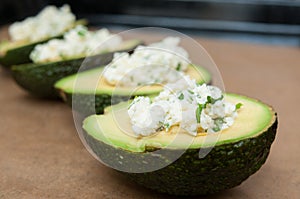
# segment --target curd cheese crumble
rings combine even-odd
[[[225,129],[233,125],[234,121],[237,116],[237,109],[239,109],[242,104],[233,104],[224,100],[222,92],[219,88],[205,84],[199,85],[187,76],[183,76],[179,82],[171,84],[167,84],[162,92],[152,100],[148,97],[139,96],[135,98],[129,107],[128,112],[134,133],[139,136],[148,136],[162,130],[168,131],[172,126],[179,126],[191,135],[195,136],[200,132],[214,133]]]
[[[123,42],[120,36],[110,34],[108,30],[104,28],[97,31],[89,31],[86,26],[78,25],[73,29],[64,34],[64,39],[53,39],[46,43],[37,45],[31,53],[30,56],[31,60],[36,63],[46,62],[50,62],[85,56],[89,55],[93,55],[104,52],[114,50]]]
[[[177,81],[180,77],[181,72],[185,71],[190,63],[189,56],[186,50],[179,46],[180,38],[174,37],[168,37],[161,41],[157,43],[153,43],[147,46],[140,46],[135,49],[134,53],[130,55],[127,53],[115,53],[113,60],[110,65],[107,66],[103,75],[105,79],[108,83],[112,85],[127,86],[135,86],[154,83],[168,83]]]
[[[69,5],[65,5],[60,8],[53,6],[48,6],[43,9],[39,14],[33,17],[29,17],[22,21],[13,23],[8,29],[10,37],[13,41],[17,41],[21,40],[34,42],[42,40],[50,37],[57,36],[63,33],[68,29],[74,24],[76,19],[75,15],[71,11]]]

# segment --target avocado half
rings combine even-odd
[[[82,64],[84,63],[84,68],[85,70],[107,64],[111,61],[115,52],[129,52],[135,49],[137,46],[143,43],[139,40],[127,40],[122,43],[116,50],[95,55],[94,56],[82,57],[71,59],[53,62],[43,63],[31,63],[13,66],[12,65],[11,72],[13,77],[17,83],[31,94],[38,97],[49,98],[58,98],[57,92],[55,90],[53,86],[55,82],[62,78],[72,74],[77,73]]]
[[[130,179],[148,188],[161,192],[176,195],[201,195],[215,193],[225,189],[232,188],[240,184],[259,169],[265,162],[269,154],[271,145],[275,138],[277,127],[277,117],[275,111],[267,105],[259,101],[243,96],[235,94],[225,94],[225,99],[233,103],[243,103],[233,126],[220,132],[208,135],[206,134],[201,134],[195,137],[181,131],[171,130],[171,134],[163,131],[149,137],[138,138],[133,136],[127,111],[128,103],[124,102],[106,109],[104,114],[100,115],[93,115],[86,118],[83,123],[83,132],[86,143],[99,159],[105,164],[117,169]],[[167,166],[148,172],[143,172],[144,168],[155,166],[161,162],[165,162]],[[182,150],[182,155],[174,161],[170,161],[170,157]],[[211,150],[205,157],[199,157],[199,150]],[[149,156],[154,158],[149,161]]]
[[[27,63],[32,63],[32,62],[29,56],[30,56],[31,51],[35,48],[36,45],[45,43],[52,39],[58,39],[63,38],[63,34],[52,37],[35,42],[14,42],[10,41],[2,42],[0,45],[0,64],[4,66],[5,67],[9,67],[13,65],[17,65]],[[79,20],[78,20],[69,28],[65,30],[67,31],[73,28],[77,25],[81,25],[79,24],[86,25],[87,21],[83,19]]]
[[[146,86],[141,87],[140,89],[134,90],[131,88],[121,87],[117,88],[113,86],[108,84],[102,76],[103,71],[103,67],[100,68],[92,69],[69,76],[62,79],[55,83],[55,87],[64,101],[71,106],[77,111],[87,116],[88,115],[96,113],[99,114],[103,113],[104,108],[113,104],[116,104],[122,101],[126,101],[136,96],[141,95],[154,95],[158,93],[163,90],[163,86],[156,85]],[[202,67],[193,65],[189,65],[187,71],[184,73],[195,79],[199,84],[205,83],[209,83],[211,80],[211,76],[209,72]]]

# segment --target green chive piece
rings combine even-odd
[[[237,103],[235,107],[237,111],[239,109],[244,105],[242,103],[238,103],[238,105]]]
[[[176,68],[177,71],[180,71],[181,67],[181,63],[178,63],[178,64]]]
[[[202,104],[198,104],[198,106],[196,110],[196,117],[197,123],[200,123],[201,111],[202,113],[203,105]]]
[[[184,98],[184,94],[182,92],[178,97],[179,100],[183,100]]]
[[[85,34],[86,32],[83,30],[76,32],[79,33],[77,34],[81,36],[85,36]]]

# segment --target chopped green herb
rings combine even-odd
[[[200,123],[200,120],[201,116],[200,118],[203,107],[203,105],[202,104],[198,104],[198,106],[196,110],[196,117],[197,123]]]
[[[159,120],[159,124],[160,126],[155,130],[157,131],[161,131],[165,129],[168,130],[170,126],[170,124],[168,123],[164,124],[164,122],[160,121]]]
[[[237,103],[239,104],[236,104],[235,109],[236,107],[236,110],[240,109],[243,104],[241,103]]]
[[[213,129],[214,132],[216,132],[220,131],[223,123],[224,123],[224,119],[222,118],[217,118],[217,120],[216,118],[214,122],[215,124],[215,125]]]
[[[215,124],[220,125],[222,125],[224,122],[224,118],[216,118],[215,120]]]
[[[167,123],[163,125],[165,126],[165,128],[167,129],[171,126],[169,125],[171,124]]]
[[[217,132],[221,130],[219,126],[215,126],[215,128],[214,126],[212,130],[215,132]]]
[[[190,90],[187,91],[191,94],[194,94],[194,92]]]
[[[86,32],[87,31],[81,30],[77,32],[79,36],[85,36]]]
[[[180,71],[181,67],[181,63],[178,63],[178,64],[176,68],[177,71]]]
[[[160,126],[163,126],[164,124],[164,122],[162,121],[160,121],[158,122]]]
[[[211,96],[207,96],[207,103],[209,103],[213,104],[217,101],[222,100],[224,97],[222,94],[221,97],[217,99],[212,98]]]
[[[213,100],[211,96],[207,96],[207,103],[212,103],[212,99]]]
[[[179,100],[183,100],[184,98],[184,94],[182,92],[178,97]]]

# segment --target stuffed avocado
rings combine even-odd
[[[163,91],[156,98],[139,97],[131,101],[121,103],[105,109],[104,115],[93,115],[86,118],[83,123],[83,135],[88,146],[103,163],[121,172],[130,179],[146,187],[160,192],[177,195],[200,195],[214,193],[237,186],[258,170],[265,162],[269,154],[271,145],[275,138],[277,127],[277,119],[276,112],[269,106],[255,99],[235,94],[225,94],[219,95],[217,89],[203,85],[193,89],[180,89],[174,92]],[[209,150],[208,154],[203,157],[199,157],[201,150]],[[149,170],[149,168],[155,168],[160,164],[166,165],[160,168]],[[180,104],[182,108],[178,113],[177,108],[176,103]],[[191,95],[193,99],[189,103]],[[161,111],[157,106],[161,106]]]
[[[142,95],[154,95],[160,92],[164,88],[158,85],[146,86],[134,92],[131,87],[117,88],[107,83],[103,78],[99,78],[103,72],[104,68],[97,68],[89,70],[63,78],[57,82],[56,81],[55,87],[64,101],[71,106],[73,105],[77,108],[83,108],[77,111],[79,111],[88,115],[93,113],[96,111],[97,114],[103,113],[104,108],[111,105],[113,103],[117,103],[121,101],[128,100],[128,97],[131,93],[133,96]],[[186,73],[196,79],[198,83],[207,83],[211,81],[211,77],[208,71],[202,67],[193,65],[190,65]],[[95,85],[99,84],[98,85],[95,90]],[[112,100],[112,96],[115,98]]]
[[[64,39],[55,39],[43,44],[37,45],[30,54],[30,58],[35,62],[21,65],[12,66],[11,70],[14,78],[19,85],[33,95],[46,98],[56,98],[57,95],[53,86],[55,82],[64,77],[73,74],[77,72],[83,63],[87,65],[86,69],[94,68],[94,67],[109,63],[111,60],[114,52],[131,51],[142,42],[138,40],[130,40],[124,41],[118,36],[110,34],[107,29],[101,29],[97,31],[89,31],[86,27],[79,25],[64,34]],[[110,42],[105,42],[108,38]]]
[[[123,53],[116,53],[111,63],[103,68],[99,68],[86,71],[66,77],[58,81],[55,85],[55,87],[66,102],[78,111],[86,114],[99,113],[103,113],[104,107],[129,99],[128,96],[147,95],[151,95],[159,93],[163,87],[162,85],[176,80],[185,74],[189,75],[199,83],[209,83],[211,79],[210,73],[205,69],[199,66],[196,66],[187,61],[188,54],[184,49],[178,46],[179,38],[168,37],[158,43],[154,43],[147,46],[140,46],[136,48],[133,54]],[[165,50],[167,49],[176,53],[170,53]],[[140,89],[132,90],[137,87]]]
[[[20,22],[16,22],[11,25],[8,30],[10,38],[10,41],[2,41],[0,45],[0,64],[6,67],[11,67],[9,66],[14,65],[33,62],[29,57],[30,53],[36,45],[47,42],[51,39],[56,38],[62,38],[64,33],[79,24],[86,24],[86,20],[80,20],[76,21],[74,16],[71,12],[69,5],[65,5],[60,8],[56,8],[55,6],[48,6],[41,11],[38,15],[34,17],[30,17]]]

